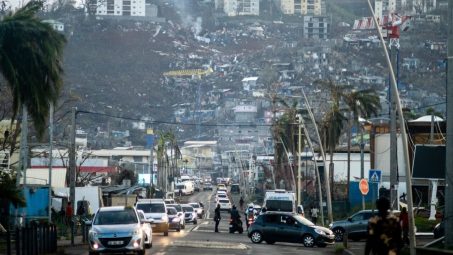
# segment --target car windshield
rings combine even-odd
[[[177,190],[181,189],[185,189],[185,185],[176,185],[176,189],[179,189]]]
[[[99,211],[95,218],[93,225],[112,225],[127,224],[131,224],[138,223],[138,220],[136,215],[133,209],[126,209],[126,210],[104,211]]]
[[[224,194],[218,194],[218,197],[221,198],[226,198],[226,195]]]
[[[194,210],[194,208],[190,206],[184,206],[182,207],[184,211],[189,212],[193,212]]]
[[[168,207],[167,210],[167,214],[170,215],[176,215],[177,213],[176,209],[172,207]]]
[[[140,203],[142,204],[137,204],[137,210],[143,210],[144,213],[165,213],[165,205],[162,203]]]
[[[304,225],[309,226],[314,226],[315,224],[309,220],[304,217],[303,217],[300,215],[295,215],[294,218],[298,221]]]
[[[182,212],[183,210],[181,206],[182,205],[176,204],[169,204],[168,206],[175,208],[177,212]]]
[[[267,200],[266,202],[266,206],[268,211],[278,211],[291,212],[293,209],[293,202],[289,200]]]
[[[199,205],[195,203],[191,203],[190,205],[194,208],[199,208],[200,206]]]

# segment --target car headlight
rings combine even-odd
[[[316,228],[314,229],[316,233],[321,235],[325,235],[327,234],[323,231],[319,229]]]
[[[135,229],[135,230],[131,232],[132,237],[133,236],[136,236],[140,234],[140,230],[139,229]]]
[[[176,217],[177,218],[173,218],[172,221],[173,222],[175,223],[180,222],[180,219]]]
[[[164,221],[167,221],[168,223],[168,217],[165,215],[163,215],[161,219]]]

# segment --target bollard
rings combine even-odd
[[[345,231],[343,235],[343,245],[345,249],[348,248],[349,248],[348,245],[348,231]]]

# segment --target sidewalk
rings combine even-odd
[[[57,247],[69,247],[73,245],[71,245],[71,241],[70,239],[64,240],[57,240]],[[81,246],[88,245],[88,243],[82,243],[82,236],[75,236],[74,239],[74,246]]]

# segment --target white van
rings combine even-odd
[[[190,181],[185,181],[187,182],[180,183],[176,183],[175,188],[175,192],[178,196],[180,191],[181,191],[182,195],[190,195],[194,193],[194,183]]]

